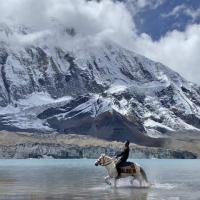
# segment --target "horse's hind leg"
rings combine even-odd
[[[143,178],[140,173],[139,175],[138,173],[137,177],[138,183],[139,181],[139,186],[142,187],[143,186],[142,182],[143,184]]]
[[[143,177],[141,173],[141,168],[136,165],[136,179],[138,180],[140,187],[142,187],[143,179]]]
[[[109,175],[108,177],[107,175],[104,179],[107,184],[110,185],[111,185],[111,182],[109,181],[110,179]]]

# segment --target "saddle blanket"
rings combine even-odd
[[[134,163],[130,162],[127,162],[123,163],[123,164],[120,168],[121,173],[136,173],[136,169]]]

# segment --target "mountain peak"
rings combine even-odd
[[[41,35],[32,35],[32,41],[38,41],[17,49],[9,45],[0,47],[0,106],[2,107],[0,113],[0,128],[3,129],[41,131],[56,131],[64,133],[69,133],[88,134],[102,138],[113,139],[118,139],[122,138],[122,134],[133,141],[135,140],[140,143],[143,138],[146,143],[151,142],[145,138],[149,136],[158,137],[179,130],[190,130],[199,131],[200,127],[200,88],[196,85],[187,81],[177,73],[160,63],[148,59],[131,51],[127,50],[108,40],[99,42],[87,43],[93,39],[81,40],[73,40],[78,34],[75,29],[65,27],[61,29],[64,30],[73,42],[67,45],[64,40],[62,45],[55,39],[52,43],[47,33],[43,33],[43,40],[36,38],[41,38]],[[31,36],[28,28],[21,27],[19,34],[24,35],[25,38]],[[6,33],[11,33],[9,27],[5,26]]]

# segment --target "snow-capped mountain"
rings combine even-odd
[[[160,63],[155,62],[133,52],[125,49],[110,41],[104,41],[100,43],[91,43],[90,39],[83,41],[77,40],[69,45],[67,42],[61,45],[57,38],[62,37],[62,41],[68,41],[72,41],[77,32],[72,28],[64,28],[60,26],[55,29],[58,31],[52,34],[47,32],[32,35],[31,29],[22,26],[12,27],[1,23],[0,30],[0,105],[0,129],[14,130],[45,131],[55,131],[65,133],[87,134],[102,138],[119,140],[128,139],[135,142],[148,144],[152,140],[147,136],[159,137],[169,132],[173,132],[179,130],[191,130],[200,131],[200,87],[192,83],[187,81],[177,73]],[[16,37],[20,37],[23,45],[19,44],[14,45]],[[33,43],[27,43],[27,37],[32,38]]]

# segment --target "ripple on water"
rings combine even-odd
[[[173,189],[177,187],[175,184],[163,183],[154,183],[153,185],[152,183],[152,188],[157,189],[162,189],[169,190]]]
[[[104,200],[185,200],[197,200],[200,196],[200,181],[200,160],[193,161],[189,160],[181,161],[181,166],[179,160],[140,160],[142,167],[143,165],[151,184],[150,188],[138,188],[138,184],[136,180],[132,186],[129,179],[125,179],[119,180],[116,189],[112,186],[106,184],[103,177],[107,175],[107,173],[104,168],[95,168],[93,164],[95,160],[53,160],[49,161],[43,160],[24,160],[22,161],[14,160],[6,162],[0,160],[0,199],[5,200],[17,199],[36,200],[52,199],[70,200],[81,199]]]

